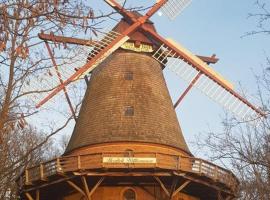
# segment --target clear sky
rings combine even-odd
[[[257,8],[254,4],[254,0],[207,0],[193,1],[175,21],[170,21],[163,17],[155,16],[153,19],[159,32],[166,37],[171,37],[196,54],[211,56],[214,52],[220,60],[217,64],[212,67],[234,84],[236,88],[240,82],[250,95],[256,93],[255,81],[252,70],[258,73],[260,72],[265,61],[266,54],[270,55],[270,36],[259,35],[241,38],[245,33],[256,29],[257,22],[255,19],[247,18],[248,13],[257,13]],[[208,130],[221,131],[222,129],[221,120],[224,115],[222,108],[199,92],[193,90],[184,100],[177,109],[177,114],[185,137],[192,151],[196,153],[196,148],[191,142],[195,140],[194,136],[200,134],[202,137]],[[173,101],[175,102],[182,90],[187,86],[182,82],[175,75],[167,70],[165,70],[165,75]]]
[[[172,22],[164,16],[155,15],[152,19],[159,33],[166,38],[169,37],[179,42],[195,54],[210,56],[215,53],[220,60],[213,68],[237,86],[239,81],[249,93],[252,94],[256,93],[255,80],[252,73],[252,69],[257,72],[260,72],[261,66],[265,61],[266,54],[270,55],[270,36],[259,35],[255,36],[241,38],[245,33],[255,29],[257,22],[253,19],[247,19],[248,13],[255,13],[258,11],[254,3],[255,0],[195,0]],[[195,146],[191,143],[195,140],[195,135],[201,134],[203,136],[210,129],[216,131],[221,131],[222,127],[221,120],[224,113],[221,107],[196,90],[192,90],[177,109],[177,114],[185,137],[193,153],[198,153]],[[164,73],[170,93],[174,103],[187,85],[172,73],[165,68]],[[97,8],[104,11],[110,8],[100,0],[95,0],[91,2],[93,9]],[[137,5],[136,3],[141,1],[129,0],[133,5]],[[64,131],[72,133],[72,126]],[[196,155],[202,156],[200,153]]]

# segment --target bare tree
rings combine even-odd
[[[21,101],[25,99],[25,95],[42,91],[29,91],[25,92],[23,88],[28,82],[30,77],[49,67],[46,62],[49,58],[44,54],[43,49],[40,45],[41,41],[37,39],[37,35],[41,30],[50,31],[63,35],[66,34],[73,35],[82,32],[88,35],[92,30],[95,34],[98,28],[97,25],[113,13],[103,14],[96,16],[92,8],[83,1],[61,1],[55,0],[47,1],[27,0],[9,1],[2,0],[0,12],[0,61],[1,65],[0,90],[4,95],[0,97],[0,136],[2,137],[15,122],[22,122],[27,117],[36,112],[25,102],[22,105]],[[12,116],[9,111],[13,109]],[[19,103],[21,108],[16,107]]]
[[[254,13],[249,13],[248,16],[250,18],[256,19],[257,21],[257,25],[256,29],[252,31],[247,33],[246,35],[264,34],[270,34],[270,6],[268,1],[266,0],[256,0],[255,3],[256,8],[257,6],[258,11]]]
[[[41,162],[48,159],[52,156],[58,155],[57,149],[53,145],[52,140],[50,140],[43,145],[38,148],[37,147],[45,140],[46,136],[44,133],[38,133],[37,130],[30,126],[28,126],[24,128],[17,127],[8,134],[5,134],[3,140],[2,145],[0,145],[0,199],[17,199],[17,188],[15,183],[16,179],[21,172],[27,167]],[[33,149],[37,149],[34,152]]]
[[[239,199],[248,200],[266,200],[270,199],[270,133],[269,135],[270,128],[269,119],[261,121],[244,122],[234,119],[228,118],[223,121],[224,130],[220,133],[214,132],[209,132],[207,138],[203,141],[198,142],[200,148],[206,148],[209,153],[208,155],[212,161],[218,161],[224,164],[227,168],[231,168],[238,178],[240,183]]]
[[[65,36],[72,36],[80,34],[89,35],[96,34],[99,30],[101,23],[114,14],[113,12],[96,14],[88,1],[48,0],[0,0],[0,102],[0,199],[16,199],[15,177],[19,175],[20,171],[26,167],[41,161],[50,157],[58,152],[57,150],[49,151],[52,147],[52,142],[51,137],[63,129],[71,120],[70,114],[66,116],[65,121],[57,126],[50,124],[46,125],[46,132],[42,132],[29,121],[29,117],[33,117],[38,111],[33,103],[29,99],[29,95],[36,94],[40,94],[48,90],[41,87],[39,90],[26,90],[24,89],[34,77],[38,77],[47,69],[51,68],[48,56],[44,53],[42,41],[38,39],[37,34],[42,30]]]
[[[266,200],[270,199],[270,123],[269,119],[270,103],[270,59],[266,58],[266,63],[262,72],[261,75],[254,75],[257,81],[257,92],[256,96],[260,103],[261,107],[267,115],[265,119],[258,119],[251,121],[241,121],[228,115],[227,115],[223,121],[223,131],[219,133],[210,131],[204,141],[197,141],[199,148],[207,148],[211,160],[220,162],[229,168],[231,168],[237,176],[240,182],[239,199],[248,200]],[[257,19],[257,26],[255,30],[245,34],[245,36],[254,36],[257,34],[270,34],[270,5],[268,1],[260,0],[256,0],[255,5],[258,11],[248,15],[248,17]]]

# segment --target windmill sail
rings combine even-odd
[[[169,19],[174,20],[186,7],[190,4],[192,0],[157,0],[157,3],[163,3],[164,1],[164,5],[160,8],[162,13],[164,13]],[[104,0],[112,6],[115,7],[117,7],[116,3],[117,3],[122,7],[128,1],[126,0]]]
[[[103,35],[102,39],[97,42],[93,41],[89,41],[91,42],[91,47],[87,46],[87,45],[78,48],[76,59],[78,64],[75,68],[76,72],[75,71],[65,79],[62,84],[60,84],[56,85],[55,89],[39,102],[35,107],[39,107],[45,103],[54,96],[62,90],[65,86],[66,85],[77,80],[81,77],[95,69],[98,65],[117,49],[124,43],[129,39],[129,37],[121,34],[114,31],[111,31]],[[70,69],[70,66],[66,66],[66,69]],[[88,62],[86,62],[86,58],[88,58]],[[90,51],[85,51],[85,49],[87,49]],[[84,62],[84,64],[80,63]]]
[[[30,77],[23,86],[23,91],[28,94],[29,100],[31,100],[31,104],[37,105],[41,100],[45,98],[48,94],[58,87],[61,83],[59,79],[59,73],[62,80],[68,79],[75,71],[76,67],[82,66],[86,63],[86,59],[92,49],[91,47],[83,46],[78,46],[71,49],[61,49],[58,51],[63,51],[63,54],[66,54],[64,59],[57,60],[57,72],[53,65],[49,63],[44,64],[43,69],[39,70],[36,74]],[[79,82],[77,78],[76,84],[69,84],[68,88],[68,92],[72,97],[73,101],[76,93],[76,97],[81,94],[73,92],[74,88],[81,88],[86,84]],[[52,99],[51,103],[55,103],[61,99],[66,98],[62,95],[65,93],[60,93],[57,98]]]
[[[100,43],[93,47],[93,49],[90,55],[87,63],[81,67],[71,76],[66,80],[64,81],[45,98],[36,105],[36,107],[40,107],[41,106],[62,90],[64,89],[66,85],[77,79],[85,73],[89,73],[111,54],[120,47],[128,40],[129,40],[129,36],[127,35],[131,34],[149,19],[152,15],[156,13],[161,6],[166,2],[164,0],[163,3],[157,4],[152,7],[145,15],[141,17],[129,27],[122,32],[121,34],[114,31],[112,31],[103,38]],[[114,7],[118,7],[119,5],[113,0],[106,0],[106,2],[110,5]]]
[[[168,18],[172,20],[184,10],[191,2],[191,0],[168,0],[161,8],[162,13],[164,13]],[[159,3],[162,0],[158,0]]]
[[[168,45],[162,44],[160,47],[153,55],[154,58],[166,66],[172,71],[187,82],[191,82],[198,74],[202,74],[199,79],[195,82],[194,87],[196,88],[215,101],[221,105],[227,110],[232,112],[239,117],[245,120],[248,119],[253,119],[264,115],[264,113],[241,96],[233,90],[233,85],[223,78],[199,58],[180,45],[171,40],[167,40]],[[170,48],[171,44],[175,49]]]

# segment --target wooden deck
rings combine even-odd
[[[49,178],[58,174],[63,174],[73,172],[78,172],[90,170],[109,169],[122,169],[126,168],[139,169],[153,169],[172,170],[180,172],[184,172],[204,178],[210,179],[219,184],[221,184],[233,192],[237,191],[238,181],[231,171],[227,170],[202,159],[159,153],[134,152],[131,157],[126,155],[126,152],[111,152],[109,153],[101,153],[73,156],[66,156],[57,158],[41,164],[37,166],[26,169],[24,173],[20,176],[22,187],[31,185],[35,185],[35,182],[45,181],[49,179]]]

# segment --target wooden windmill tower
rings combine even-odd
[[[161,200],[169,199],[176,200],[224,200],[234,199],[237,191],[238,182],[235,176],[229,171],[192,155],[183,137],[163,75],[162,71],[166,66],[176,73],[190,84],[178,101],[176,105],[181,101],[191,88],[195,87],[237,115],[244,118],[263,116],[263,112],[254,106],[234,91],[232,85],[226,81],[206,64],[217,62],[216,57],[208,57],[196,56],[180,45],[175,43],[171,40],[166,40],[158,34],[153,23],[148,19],[160,9],[172,19],[190,2],[185,0],[159,0],[143,17],[140,13],[126,11],[118,0],[105,0],[110,6],[123,15],[123,19],[99,41],[87,41],[79,39],[43,34],[38,35],[45,41],[53,62],[60,85],[45,98],[37,104],[37,108],[41,106],[59,92],[63,90],[73,113],[70,99],[67,93],[66,86],[86,74],[91,73],[91,77],[71,139],[63,156],[27,169],[21,176],[19,182],[21,199],[35,200],[54,199],[71,200],[75,199],[100,200]],[[65,80],[61,76],[47,41],[77,44],[91,47],[86,64],[76,69],[72,75]]]

